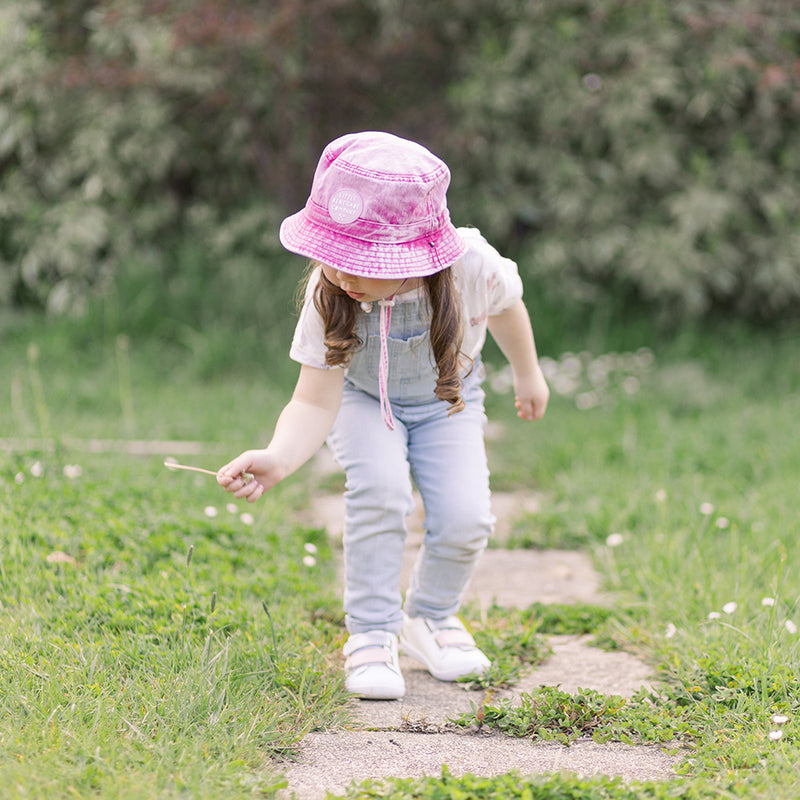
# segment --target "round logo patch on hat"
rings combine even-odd
[[[360,216],[363,210],[364,204],[363,199],[359,193],[352,189],[340,189],[331,198],[327,209],[332,220],[340,224],[348,224],[357,220]]]

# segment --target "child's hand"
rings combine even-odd
[[[267,449],[263,450],[250,450],[246,451],[223,467],[217,472],[217,481],[226,491],[241,499],[245,499],[249,502],[254,502],[286,476],[286,470],[281,461]]]
[[[516,396],[515,401],[518,417],[525,420],[538,420],[542,418],[546,410],[550,392],[543,374],[537,363],[535,370],[529,375],[522,377],[515,376],[514,383]]]

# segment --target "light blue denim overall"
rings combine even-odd
[[[494,525],[490,505],[489,474],[483,436],[485,419],[480,362],[476,362],[461,391],[466,408],[448,417],[449,404],[434,397],[437,372],[430,348],[427,315],[423,303],[414,300],[394,305],[388,339],[389,370],[387,387],[395,422],[393,431],[382,420],[378,379],[380,344],[378,308],[360,315],[359,334],[364,345],[354,356],[346,374],[342,406],[327,442],[346,476],[344,545],[345,563],[344,609],[349,633],[384,630],[399,634],[403,619],[403,601],[399,586],[402,556],[407,532],[406,517],[413,510],[412,479],[420,493],[425,510],[425,537],[404,604],[407,615],[441,619],[455,613]]]

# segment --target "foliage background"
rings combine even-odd
[[[446,159],[454,172],[450,201],[455,222],[480,226],[498,247],[518,259],[525,277],[548,303],[588,309],[606,300],[643,306],[671,324],[718,313],[761,320],[796,314],[800,300],[800,136],[800,12],[791,0],[641,0],[466,0],[453,5],[401,0],[235,0],[6,0],[0,8],[0,307],[81,312],[93,293],[140,298],[116,326],[152,325],[161,294],[182,300],[189,325],[244,324],[264,334],[270,295],[286,296],[285,257],[276,240],[278,221],[304,203],[318,154],[328,140],[350,130],[380,128],[418,139]]]

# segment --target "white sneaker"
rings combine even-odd
[[[451,616],[443,620],[433,620],[420,617],[413,618],[406,616],[400,640],[400,645],[404,653],[422,663],[435,678],[444,681],[453,681],[469,675],[482,675],[491,665],[490,661],[476,645],[474,640],[458,617]]]
[[[403,698],[405,691],[405,683],[399,667],[398,656],[398,636],[382,629],[363,633],[352,634],[344,645],[343,652],[346,657],[345,668],[345,686],[347,691],[363,699],[387,700]]]

